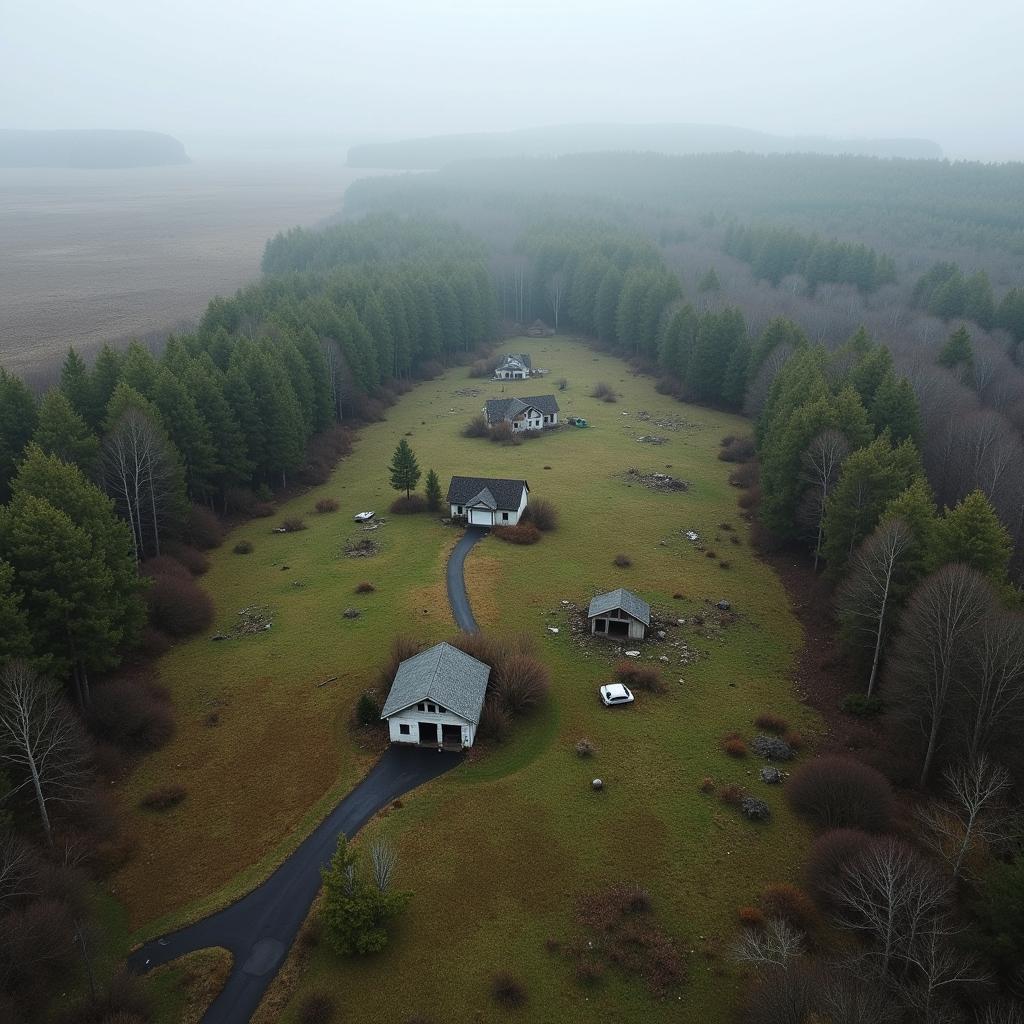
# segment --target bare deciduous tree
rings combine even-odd
[[[385,892],[389,889],[394,871],[397,864],[397,855],[392,845],[384,839],[376,839],[370,844],[369,851],[374,880],[379,892]]]
[[[546,288],[553,315],[554,329],[558,331],[560,313],[565,293],[566,281],[564,271],[558,270],[553,272],[548,280]]]
[[[994,609],[983,621],[972,649],[972,668],[961,679],[960,689],[966,712],[960,720],[966,739],[967,756],[974,762],[988,753],[999,736],[1007,737],[1015,745],[1024,726],[1024,615]]]
[[[785,920],[773,916],[767,920],[762,928],[747,928],[733,951],[737,961],[751,965],[759,969],[774,968],[784,968],[803,953],[804,939],[802,934]]]
[[[50,806],[53,802],[74,800],[81,794],[85,757],[81,735],[76,723],[68,713],[57,688],[32,670],[26,663],[16,661],[9,664],[0,672],[0,759],[8,763],[16,776],[14,793],[27,786],[32,788],[47,842],[52,848],[53,842]]]
[[[828,499],[839,476],[842,465],[849,454],[849,445],[844,435],[836,430],[830,429],[821,432],[814,438],[802,456],[802,477],[808,488],[803,508],[805,519],[816,532],[814,551],[814,570],[817,571],[820,558],[823,526]]]
[[[888,671],[896,703],[903,719],[920,732],[926,744],[920,776],[922,787],[927,782],[943,730],[947,727],[953,704],[952,698],[959,671],[963,670],[971,639],[992,606],[992,590],[982,575],[966,565],[950,563],[923,581],[915,592],[901,620],[900,634],[895,644]]]
[[[872,650],[872,660],[867,685],[867,695],[871,697],[876,683],[882,650],[891,620],[891,595],[894,578],[900,562],[912,542],[912,533],[903,519],[892,519],[881,524],[862,544],[851,563],[847,577],[837,594],[837,605],[841,620],[850,632],[864,636]]]

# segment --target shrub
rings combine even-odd
[[[143,809],[155,811],[163,811],[171,809],[181,803],[187,795],[187,789],[181,784],[169,784],[151,791],[141,799],[140,805]]]
[[[729,437],[723,438],[718,457],[721,461],[740,463],[747,463],[756,456],[756,445],[753,437],[745,436],[743,437]]]
[[[541,498],[536,498],[528,506],[524,515],[531,522],[541,531],[548,532],[557,528],[558,522],[558,514],[556,506],[549,500]]]
[[[385,693],[389,691],[394,681],[395,676],[401,663],[419,653],[421,649],[419,642],[413,637],[403,634],[399,634],[393,639],[387,662],[383,665],[378,674],[376,688],[378,692]]]
[[[575,745],[576,754],[581,758],[588,758],[594,755],[595,751],[595,746],[591,741],[585,738],[581,738]]]
[[[709,794],[713,792],[715,788],[715,782],[713,778],[709,777],[704,777],[701,782],[699,788],[702,793]]]
[[[719,561],[719,567],[724,570],[727,570],[731,568],[731,562],[725,560]]]
[[[198,549],[192,546],[171,542],[164,545],[165,552],[184,565],[191,575],[196,576],[203,575],[209,570],[210,562],[208,556]]]
[[[750,744],[751,749],[756,755],[772,761],[789,761],[793,756],[793,751],[781,737],[760,734]]]
[[[191,574],[185,565],[176,559],[167,555],[161,555],[150,558],[140,565],[140,573],[148,577],[167,576],[182,579],[189,579]]]
[[[716,553],[713,549],[709,549],[705,551],[705,557],[710,559],[714,559],[717,557]]]
[[[760,908],[752,906],[746,906],[738,908],[738,917],[742,926],[750,928],[759,928],[763,926],[765,922],[765,914]]]
[[[615,667],[615,675],[618,680],[631,689],[635,689],[656,694],[664,693],[667,689],[659,673],[656,669],[639,664],[633,661],[624,660],[617,663]]]
[[[214,613],[213,603],[209,595],[192,580],[158,575],[147,589],[145,595],[149,613],[149,621],[156,628],[173,637],[184,637],[207,629],[213,621]]]
[[[655,385],[655,390],[660,394],[678,397],[682,392],[682,387],[679,381],[672,377],[666,376],[660,378]]]
[[[518,1008],[526,1003],[526,992],[523,986],[510,972],[502,971],[495,975],[491,984],[491,993],[493,998],[498,1004],[508,1008]]]
[[[574,971],[575,978],[578,983],[584,987],[590,988],[596,986],[602,979],[604,975],[604,970],[600,964],[591,960],[585,960],[576,964]]]
[[[472,363],[469,372],[469,377],[476,379],[484,378],[492,376],[498,363],[497,357],[483,359],[478,359]]]
[[[462,429],[462,436],[468,438],[484,438],[489,436],[490,432],[485,416],[482,414],[478,414],[471,419]]]
[[[879,698],[861,693],[851,693],[843,700],[842,709],[846,712],[855,716],[864,718],[875,717],[883,711],[884,707],[883,701]]]
[[[549,936],[544,940],[545,949],[552,954],[560,952],[562,945],[561,941],[553,936]]]
[[[801,889],[791,884],[783,883],[769,886],[760,896],[760,904],[766,916],[784,920],[795,928],[805,932],[809,931],[818,923],[818,915],[813,901]]]
[[[544,431],[535,429],[524,429],[518,432],[518,436],[523,440],[534,440],[543,436]]]
[[[501,706],[514,717],[531,712],[546,698],[550,687],[550,674],[545,664],[534,655],[533,650],[523,645],[519,649],[507,653],[492,668],[491,686]]]
[[[359,594],[370,593],[375,592],[376,588],[370,581],[361,581],[355,588],[355,592]]]
[[[888,781],[877,771],[862,763],[840,755],[826,755],[807,763],[794,774],[786,788],[788,799],[793,808],[819,826],[830,828],[851,827],[870,832],[883,832],[889,827],[895,807],[894,797]]]
[[[795,751],[799,751],[806,745],[802,734],[795,730],[789,729],[783,733],[781,738],[786,745]]]
[[[390,511],[395,514],[419,514],[427,511],[428,507],[426,499],[418,494],[411,494],[408,496],[402,496],[396,499],[390,506]]]
[[[483,739],[499,743],[505,741],[512,730],[512,717],[493,696],[486,700],[482,709],[478,730],[479,736]]]
[[[355,710],[357,722],[363,726],[370,726],[380,723],[380,707],[374,695],[369,692],[363,692],[358,699]]]
[[[186,539],[195,547],[206,550],[218,547],[223,541],[224,532],[223,527],[216,515],[208,508],[198,505],[192,505],[187,515],[184,534]]]
[[[311,993],[303,998],[298,1010],[298,1021],[302,1024],[330,1024],[335,1015],[335,1002],[333,997],[326,993]]]
[[[167,692],[157,685],[146,681],[115,677],[94,687],[87,715],[87,724],[92,735],[101,741],[131,752],[155,750],[165,745],[174,732],[175,725],[173,709]]]
[[[778,734],[783,734],[788,730],[789,726],[787,721],[779,715],[772,713],[763,713],[754,718],[754,724],[760,729],[766,732]]]
[[[740,489],[746,490],[757,485],[759,481],[760,475],[759,466],[755,463],[746,463],[738,466],[731,471],[728,478],[729,484]]]
[[[530,545],[539,542],[542,536],[540,531],[531,521],[523,521],[513,526],[499,526],[492,529],[492,534],[497,538],[506,542],[519,545]]]
[[[620,568],[626,568],[632,566],[632,560],[628,555],[620,553],[615,556],[613,560],[614,565]]]
[[[557,382],[558,389],[561,391],[567,390],[569,383],[567,378],[561,377]]]
[[[752,486],[746,490],[738,497],[737,502],[740,508],[747,510],[753,509],[759,505],[761,500],[761,491],[759,486]]]
[[[605,382],[598,382],[593,388],[590,393],[591,397],[599,399],[608,403],[613,403],[617,401],[617,394],[613,388]]]
[[[248,540],[241,540],[233,547],[233,552],[238,555],[246,555],[252,553],[254,550],[254,544]]]
[[[739,736],[730,736],[723,739],[721,743],[722,750],[729,756],[735,758],[742,758],[746,756],[747,752],[747,747],[745,742]]]
[[[301,517],[288,517],[281,522],[280,529],[286,533],[292,533],[301,531],[307,529],[307,525]]]
[[[813,844],[804,870],[808,889],[820,905],[827,908],[831,905],[833,888],[847,865],[860,857],[872,845],[873,839],[863,830],[848,828],[840,828],[828,831],[817,838]]]
[[[519,444],[520,440],[510,421],[501,421],[489,429],[490,439],[495,442],[509,444]]]
[[[320,514],[334,513],[340,508],[340,504],[338,500],[334,498],[320,498],[315,505],[315,511]]]
[[[275,514],[276,508],[271,502],[259,502],[253,506],[251,514],[256,518],[267,518]]]
[[[140,651],[145,655],[152,658],[158,658],[167,652],[172,647],[172,641],[161,631],[150,626],[146,626],[143,630],[139,646]]]
[[[720,788],[718,792],[718,797],[721,802],[731,806],[738,806],[742,803],[745,793],[742,787],[737,784],[729,784]]]

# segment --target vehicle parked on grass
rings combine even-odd
[[[611,683],[600,686],[599,691],[602,702],[605,706],[614,706],[633,702],[635,698],[632,692],[624,685],[620,683]]]
[[[354,517],[354,522],[367,522],[373,518],[376,512],[372,511],[363,511],[356,514]]]

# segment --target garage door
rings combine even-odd
[[[469,521],[472,525],[493,526],[493,513],[489,510],[470,509]]]

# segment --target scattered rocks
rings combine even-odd
[[[688,540],[695,543],[700,540],[699,535],[696,531],[689,530],[685,531],[685,535]]]
[[[637,441],[641,443],[645,443],[659,446],[667,443],[668,438],[655,435],[642,435],[637,438]]]
[[[238,620],[232,628],[231,633],[235,636],[254,635],[269,630],[273,621],[273,610],[268,606],[261,606],[257,605],[247,607],[238,611]]]
[[[763,782],[770,785],[776,785],[782,783],[782,774],[778,768],[769,765],[761,768],[760,772],[760,776]]]
[[[656,633],[657,638],[661,640],[667,639],[666,638],[667,633],[663,630],[658,630]]]
[[[716,603],[716,608],[721,611],[731,611],[731,604],[728,600],[722,599]]]
[[[670,662],[670,658],[666,655],[661,655],[658,660],[664,663],[668,663]]]
[[[625,475],[629,480],[634,481],[649,489],[669,492],[689,490],[689,483],[664,473],[656,472],[643,473],[638,468],[630,468]]]
[[[741,811],[744,817],[751,821],[766,822],[770,821],[771,817],[771,810],[768,804],[764,801],[758,798],[748,796],[743,798],[741,805]]]
[[[558,627],[547,626],[548,633],[555,634],[559,634],[560,631]]]
[[[768,760],[779,761],[789,761],[794,755],[792,748],[779,737],[760,734],[750,744],[750,748],[755,754]]]
[[[372,557],[380,551],[380,545],[374,539],[367,537],[360,538],[350,538],[346,540],[344,550],[345,557],[356,558]]]
[[[361,616],[360,610],[353,607],[349,607],[344,610],[342,614],[345,619],[355,619]]]
[[[603,780],[599,778],[592,779],[591,785],[593,790],[598,791],[602,790],[604,786]]]
[[[624,652],[626,657],[635,658],[640,657],[641,653],[639,650],[628,650]]]

